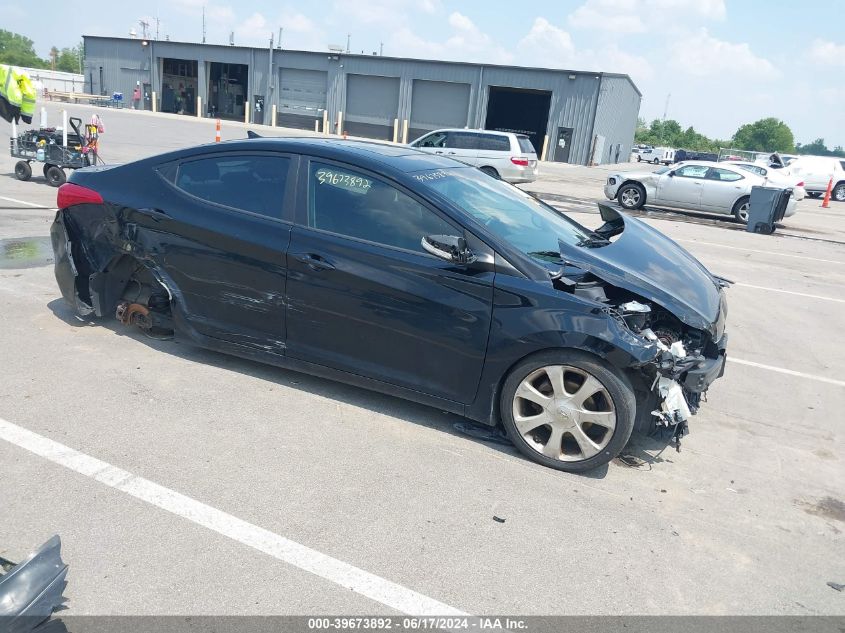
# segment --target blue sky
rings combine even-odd
[[[284,26],[283,47],[322,50],[329,44],[345,45],[349,33],[354,52],[376,52],[383,41],[385,55],[622,72],[632,75],[644,95],[640,115],[649,120],[662,116],[670,92],[668,116],[711,136],[730,137],[740,124],[770,115],[786,120],[801,143],[823,136],[829,147],[845,144],[845,32],[842,28],[845,2],[838,0],[539,0],[528,2],[489,0],[323,0],[311,3],[264,0],[182,0],[75,4],[57,0],[42,0],[38,6],[0,1],[4,27],[34,39],[38,53],[45,55],[53,43],[60,47],[75,44],[80,34],[125,35],[143,18],[152,23],[158,14],[160,37],[198,42],[202,37],[201,14],[205,5],[208,42],[227,43],[229,31],[234,31],[236,44],[267,45],[271,33]]]

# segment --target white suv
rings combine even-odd
[[[483,130],[459,129],[443,129],[431,132],[410,143],[410,146],[424,151],[452,158],[474,166],[494,177],[513,183],[525,183],[532,182],[538,177],[538,156],[528,136],[521,134]]]
[[[817,197],[825,194],[829,183],[832,178],[832,199],[841,202],[845,202],[845,159],[833,157],[802,156],[790,161],[788,168],[793,175],[804,181],[804,187],[810,196]]]

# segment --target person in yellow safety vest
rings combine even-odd
[[[32,81],[26,73],[21,72],[17,73],[17,79],[21,94],[21,106],[20,115],[22,120],[27,124],[31,124],[35,113],[35,108],[37,91]]]
[[[0,64],[0,117],[9,122],[18,121],[20,117],[22,102],[22,93],[13,68],[10,66]]]

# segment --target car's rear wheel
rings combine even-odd
[[[747,225],[749,217],[750,199],[747,195],[736,201],[732,209],[732,214],[737,221]]]
[[[488,166],[480,167],[480,171],[496,179],[500,179],[500,176],[498,172],[495,168]]]
[[[834,188],[832,192],[832,198],[839,202],[845,202],[845,182],[839,182]]]
[[[502,422],[511,440],[524,455],[536,462],[560,470],[575,472],[585,471],[605,464],[618,455],[630,438],[634,423],[636,408],[634,392],[627,380],[616,370],[598,358],[578,350],[559,350],[540,353],[528,358],[514,368],[504,383],[500,401]]]
[[[18,161],[15,165],[15,177],[22,181],[26,181],[30,179],[32,174],[31,167],[27,161]]]
[[[64,171],[59,167],[54,165],[47,168],[45,175],[48,182],[51,186],[58,187],[66,182],[66,177]]]
[[[655,158],[652,162],[654,163],[652,164],[658,165],[660,162],[658,158]]]
[[[645,191],[642,185],[635,183],[627,183],[622,186],[617,193],[617,200],[622,207],[629,210],[638,209],[644,205],[646,197]]]
[[[49,170],[52,166],[51,164],[45,163],[42,169],[45,178],[49,177],[47,175]]]

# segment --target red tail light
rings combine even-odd
[[[529,160],[525,158],[515,157],[511,157],[510,159],[513,164],[519,166],[528,166],[529,164]]]
[[[72,183],[65,183],[60,186],[57,193],[57,208],[64,209],[75,205],[84,204],[103,204],[103,198],[99,193],[91,189]]]
[[[805,185],[804,181],[801,181],[796,184],[797,187],[804,187]]]

